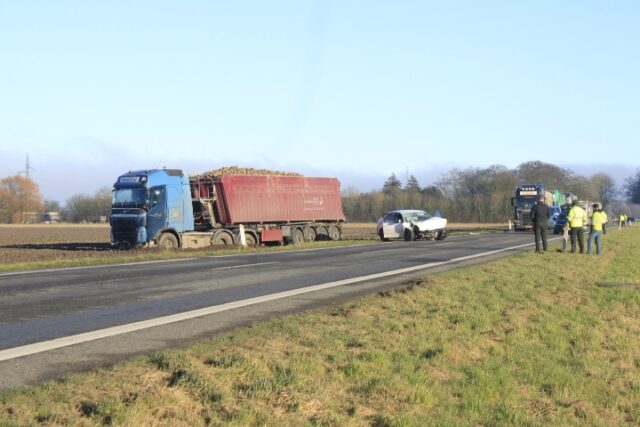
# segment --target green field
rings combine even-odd
[[[0,395],[0,425],[81,425],[104,424],[127,425],[325,425],[329,426],[518,425],[640,425],[640,227],[607,233],[601,257],[553,252],[540,255],[529,252],[487,264],[429,276],[411,286],[296,315],[281,318],[227,333],[187,348],[161,352],[104,369],[70,376],[62,380]]]

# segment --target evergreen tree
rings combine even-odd
[[[634,177],[630,177],[626,180],[625,187],[625,194],[629,202],[636,203],[640,203],[640,169],[638,169]]]
[[[392,174],[384,183],[382,191],[385,193],[390,193],[401,189],[402,184],[398,178],[397,177],[395,173],[392,173]]]
[[[406,185],[405,186],[405,190],[419,192],[420,190],[420,186],[416,178],[412,175],[408,178]]]

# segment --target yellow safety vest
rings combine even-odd
[[[605,224],[608,220],[606,213],[603,211],[595,211],[591,217],[591,221],[593,228],[594,231],[602,231],[603,229],[603,224]]]
[[[578,206],[573,206],[569,212],[568,216],[568,220],[571,228],[581,227],[585,224],[587,220],[587,216],[586,212],[582,207]]]

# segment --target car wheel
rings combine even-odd
[[[381,241],[388,241],[388,239],[384,237],[384,233],[382,229],[380,229],[378,233],[379,237]]]
[[[415,240],[415,235],[413,230],[411,229],[406,229],[404,233],[404,240],[407,241],[411,241]]]

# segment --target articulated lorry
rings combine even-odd
[[[263,175],[241,175],[225,174],[217,176],[207,174],[188,176],[178,169],[155,169],[129,172],[119,177],[114,185],[111,218],[111,241],[114,246],[129,247],[157,245],[164,248],[196,248],[214,245],[235,245],[241,242],[254,246],[262,243],[282,244],[291,243],[296,244],[317,240],[339,240],[341,236],[341,224],[346,220],[342,209],[339,182],[334,178],[316,178],[297,176]]]
[[[531,229],[533,228],[533,223],[530,216],[530,212],[532,208],[539,200],[541,196],[545,196],[545,203],[551,206],[553,203],[553,195],[550,191],[545,191],[543,184],[518,184],[515,189],[515,195],[511,200],[511,204],[514,208],[513,215],[514,227],[516,231]]]

